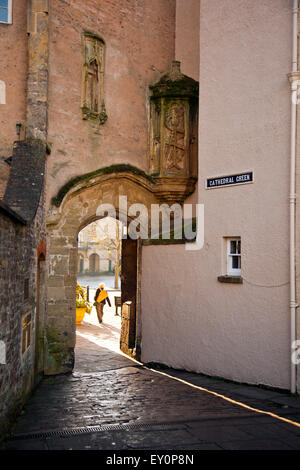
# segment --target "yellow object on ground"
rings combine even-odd
[[[84,307],[79,307],[81,308],[76,308],[76,325],[81,324],[82,321],[84,317],[86,312],[86,308]]]

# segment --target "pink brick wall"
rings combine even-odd
[[[6,163],[3,163],[3,159],[11,155],[13,142],[17,138],[15,124],[19,121],[24,123],[25,119],[26,105],[26,85],[27,63],[27,15],[26,0],[18,0],[13,2],[13,25],[0,24],[0,80],[4,81],[6,85],[6,104],[0,104],[0,197],[2,197],[7,180],[9,169]]]
[[[70,1],[52,0],[50,38],[50,83],[49,106],[49,140],[53,145],[51,154],[48,160],[48,169],[47,194],[48,198],[54,196],[62,185],[72,177],[109,165],[119,163],[128,163],[147,170],[147,134],[148,130],[147,109],[147,95],[148,85],[156,82],[167,69],[174,56],[175,46],[175,0],[104,0],[100,2],[95,0],[74,0]],[[104,125],[99,126],[89,121],[81,120],[81,87],[82,51],[81,34],[85,29],[101,36],[106,44],[105,101],[108,119]]]

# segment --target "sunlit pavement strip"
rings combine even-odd
[[[123,353],[119,350],[119,346],[113,338],[111,341],[107,340],[105,342],[105,347],[111,351],[128,358],[128,356]],[[95,337],[93,334],[87,334],[77,331],[77,335],[90,341],[99,346],[101,345],[101,341],[96,338]]]
[[[271,417],[287,423],[300,428],[300,423],[291,420],[280,416],[271,412],[266,411],[255,408],[238,401],[232,399],[216,392],[207,389],[190,383],[186,381],[176,377],[174,377],[166,373],[159,371],[150,368],[151,371],[182,383],[191,387],[207,393],[222,399],[230,403],[260,414],[267,415]]]
[[[230,403],[256,413],[262,414],[276,419],[294,426],[300,429],[300,423],[283,417],[271,412],[255,408],[239,401],[230,398],[226,396],[203,387],[191,383],[187,381],[171,375],[165,372],[159,371],[155,369],[147,367],[142,363],[134,359],[127,356],[120,351],[118,342],[116,342],[117,334],[116,337],[109,340],[108,338],[105,342],[105,346],[111,350],[127,358],[133,362],[147,369],[152,371],[153,373],[161,375],[186,385],[190,387],[217,397]],[[85,335],[77,331],[77,335],[84,337],[98,345],[103,344],[103,341],[98,340],[92,335]],[[96,324],[95,320],[90,322]]]
[[[291,420],[280,416],[271,412],[266,411],[255,408],[236,400],[234,400],[226,396],[213,391],[203,387],[193,384],[185,380],[173,376],[166,373],[146,366],[142,363],[132,358],[128,358],[137,364],[153,372],[153,373],[161,375],[181,383],[190,387],[209,394],[217,397],[230,403],[251,411],[261,414],[266,415],[279,420],[285,422],[294,426],[300,428],[300,423]]]
[[[296,421],[300,415],[300,403],[286,394],[228,382],[197,374],[172,369],[161,371],[151,364],[144,364],[123,354],[119,349],[120,317],[114,316],[115,309],[106,307],[104,311],[103,323],[99,326],[95,308],[90,316],[86,316],[82,326],[78,327],[76,332],[78,339],[75,351],[76,356],[74,373],[70,377],[55,378],[46,380],[37,397],[29,407],[8,441],[8,449],[121,449],[152,449],[172,448],[214,450],[235,448],[240,449],[300,449],[300,424]],[[292,400],[290,410],[281,412],[289,418],[276,414],[279,401]],[[160,393],[165,394],[160,401]],[[186,387],[194,390],[189,392]]]
[[[133,362],[157,374],[164,376],[198,390],[209,394],[215,396],[232,404],[257,413],[269,416],[276,419],[294,426],[300,428],[300,423],[291,420],[283,417],[271,412],[255,408],[245,404],[241,402],[230,398],[221,394],[200,386],[191,383],[185,380],[175,377],[164,372],[149,368],[142,363],[122,353],[119,349],[119,345],[116,341],[112,339],[112,340],[105,340],[105,346],[111,350],[129,359]],[[92,335],[85,335],[77,331],[77,334],[88,339],[98,345],[103,344],[100,340],[98,340]]]
[[[226,396],[203,387],[191,383],[187,381],[171,375],[165,372],[160,371],[146,366],[142,363],[122,353],[119,348],[119,343],[117,342],[118,336],[117,334],[112,338],[105,338],[105,347],[118,354],[126,358],[144,368],[151,371],[156,374],[166,377],[170,379],[181,383],[187,386],[209,394],[219,398],[227,402],[245,409],[256,413],[268,416],[296,427],[300,429],[300,423],[287,418],[285,418],[274,413],[256,408],[255,408],[244,403],[230,398]],[[77,334],[81,336],[98,345],[103,345],[103,340],[98,339],[94,336],[81,333],[77,329]],[[91,316],[89,320],[91,324],[98,324],[96,317]],[[112,323],[116,324],[117,320]]]
[[[120,350],[119,341],[121,320],[120,316],[115,316],[114,297],[121,294],[119,291],[113,292],[109,291],[109,296],[111,303],[112,307],[110,308],[106,305],[104,309],[103,324],[99,325],[97,316],[95,308],[93,308],[91,314],[85,316],[85,323],[96,326],[102,330],[105,330],[106,326],[107,325],[115,327],[116,331],[109,331],[109,336],[106,336],[104,340],[101,336],[96,336],[92,333],[82,333],[78,327],[75,334],[92,342],[98,346],[104,346],[108,349],[129,359],[130,359],[127,355],[123,354]],[[95,289],[90,289],[90,301],[92,301],[95,293]]]

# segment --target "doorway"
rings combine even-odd
[[[99,273],[100,269],[99,268],[99,255],[96,253],[94,253],[90,255],[89,260],[89,274],[95,274]]]
[[[138,278],[138,240],[124,239],[122,241],[122,272],[121,276],[122,284],[121,300],[122,306],[122,327],[120,339],[120,349],[126,354],[139,358],[140,354],[140,348],[137,339],[137,310]]]
[[[85,301],[88,307],[82,319],[77,318],[79,309],[76,309],[76,336],[75,357],[75,371],[90,372],[101,369],[101,357],[106,357],[110,350],[113,354],[122,352],[131,356],[136,355],[136,329],[137,281],[138,277],[137,270],[137,241],[123,238],[125,233],[122,222],[109,216],[90,223],[78,233],[78,260],[83,259],[82,263],[90,262],[91,257],[99,259],[99,271],[91,270],[83,273],[79,270],[77,278],[77,291],[76,306],[80,307]],[[106,299],[103,308],[103,319],[100,324],[95,303],[96,294],[100,285],[103,285],[111,305]],[[97,358],[96,363],[92,362]],[[122,304],[126,304],[124,309]]]

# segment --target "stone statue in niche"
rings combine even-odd
[[[87,92],[86,103],[89,109],[94,113],[98,113],[99,109],[98,108],[99,88],[98,69],[98,65],[95,59],[87,66]]]
[[[97,121],[103,124],[107,119],[107,117],[104,100],[104,59],[105,45],[103,41],[96,36],[86,32],[83,36],[84,44],[83,82],[82,89],[82,115],[83,119],[89,119]]]
[[[166,130],[165,141],[165,169],[171,171],[177,170],[180,171],[184,170],[186,149],[185,138],[186,134],[185,127],[185,110],[183,105],[179,104],[173,104],[167,109],[165,117],[165,126]]]
[[[150,86],[150,111],[149,142],[149,172],[155,182],[156,187],[155,191],[159,201],[171,204],[175,202],[182,203],[195,189],[198,173],[198,107],[199,85],[197,81],[181,73],[179,61],[173,61],[169,71],[160,78],[158,82]]]

